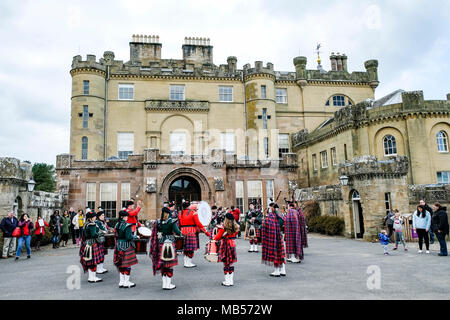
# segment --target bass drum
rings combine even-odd
[[[212,240],[206,244],[205,251],[205,259],[209,262],[217,263],[218,261],[218,249],[217,242],[213,240]]]
[[[135,241],[134,239],[135,249],[136,254],[147,254],[147,246],[148,240],[146,239],[136,239]]]

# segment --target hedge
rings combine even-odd
[[[344,220],[338,217],[326,215],[322,216],[316,216],[309,219],[308,225],[308,232],[314,232],[329,235],[342,235],[344,228]]]

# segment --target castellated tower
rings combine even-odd
[[[244,73],[245,93],[247,119],[248,141],[248,151],[249,159],[257,159],[274,158],[278,157],[278,144],[277,135],[271,138],[272,129],[276,129],[276,112],[275,107],[276,103],[275,80],[275,73],[273,69],[273,64],[269,62],[263,67],[263,61],[256,61],[254,69],[248,64],[244,65],[243,69]]]
[[[86,61],[82,61],[82,57],[78,55],[73,58],[71,73],[72,79],[71,118],[70,153],[74,155],[76,160],[104,160],[105,100],[105,85],[107,73],[107,61],[112,61],[115,55],[111,52],[105,52],[104,58],[97,62],[95,55],[87,55]]]

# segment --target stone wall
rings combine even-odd
[[[408,188],[409,208],[409,212],[413,212],[415,211],[420,200],[425,200],[428,205],[432,206],[435,202],[439,202],[443,206],[450,207],[450,184],[432,184],[430,185],[409,185]],[[450,213],[448,210],[447,213]]]

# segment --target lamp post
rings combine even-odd
[[[28,181],[27,186],[28,193],[29,192],[33,192],[34,188],[36,184],[36,183],[32,178]]]

